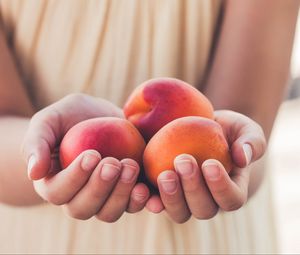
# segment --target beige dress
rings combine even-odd
[[[10,42],[17,58],[20,70],[35,105],[41,108],[73,92],[84,92],[108,99],[121,106],[126,98],[135,86],[150,78],[162,76],[176,77],[198,86],[201,90],[201,84],[207,65],[213,37],[221,5],[220,1],[197,0],[116,0],[112,1],[60,0],[47,1],[39,0],[0,0],[0,13]],[[144,211],[133,215],[126,214],[117,222],[113,224],[104,223],[93,219],[86,221],[78,221],[65,216],[60,207],[45,205],[26,208],[14,208],[0,204],[0,253],[163,253],[271,253],[275,251],[275,241],[269,181],[265,181],[257,194],[240,211],[229,213],[221,213],[211,220],[203,221],[193,219],[182,225],[174,224],[164,213],[156,215]]]

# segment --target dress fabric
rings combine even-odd
[[[134,88],[142,82],[150,78],[165,76],[179,78],[201,89],[207,68],[222,3],[216,0],[107,0],[100,1],[78,0],[0,0],[1,20],[9,42],[17,60],[17,64],[33,103],[40,109],[73,92],[82,92],[105,98],[121,106]],[[276,253],[276,242],[273,219],[269,177],[264,182],[254,197],[242,208],[236,212],[220,213],[211,220],[197,220],[193,218],[186,223],[178,225],[172,222],[165,213],[154,215],[145,210],[136,214],[124,214],[120,220],[112,224],[105,223],[92,219],[85,221],[78,221],[65,216],[61,208],[47,204],[25,208],[0,205],[1,224],[0,233],[0,253],[107,253],[130,253],[183,253],[187,254],[196,253]]]

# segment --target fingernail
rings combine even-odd
[[[245,157],[247,165],[249,165],[252,159],[252,149],[251,145],[250,145],[246,143],[243,145],[243,150]]]
[[[179,160],[175,161],[177,172],[178,170],[179,174],[185,177],[187,177],[191,175],[192,175],[193,171],[193,166],[191,161],[186,159],[184,160]]]
[[[138,193],[133,193],[132,196],[134,200],[140,202],[144,202],[146,198],[146,196],[142,194]]]
[[[175,192],[177,188],[177,184],[176,180],[172,179],[168,179],[170,180],[160,180],[160,181],[162,188],[166,193],[171,194]]]
[[[130,182],[134,179],[136,172],[136,167],[135,167],[131,165],[125,164],[123,166],[122,173],[120,179],[124,182]]]
[[[28,172],[28,176],[30,176],[30,174],[34,165],[36,164],[36,157],[35,155],[31,155],[28,161],[28,166],[27,170]]]
[[[205,163],[207,164],[203,164],[203,172],[206,178],[207,178],[212,181],[216,181],[219,180],[220,176],[220,170],[219,166],[215,163]]]
[[[100,159],[99,157],[93,154],[89,153],[87,154],[85,154],[81,162],[81,166],[84,171],[90,171],[94,169],[98,163]]]
[[[102,179],[106,181],[110,181],[114,179],[120,172],[120,167],[117,166],[112,164],[104,164],[102,167],[101,172],[100,174]]]

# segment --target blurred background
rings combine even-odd
[[[275,209],[275,213],[277,221],[278,241],[280,252],[286,254],[300,254],[300,18],[298,15],[298,21],[293,53],[291,69],[291,80],[286,100],[281,106],[280,110],[275,123],[269,146],[269,168],[273,177],[273,182]],[[272,100],[270,98],[265,100]]]
[[[300,254],[300,16],[298,22],[293,52],[291,67],[291,78],[285,101],[281,105],[275,124],[269,145],[268,159],[268,164],[273,180],[273,196],[275,207],[276,226],[278,235],[278,245],[281,253],[286,254]],[[266,98],[266,100],[272,100],[272,98]]]

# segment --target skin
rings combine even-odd
[[[192,215],[198,219],[209,219],[215,216],[220,208],[223,211],[231,211],[236,210],[243,206],[247,200],[251,168],[250,163],[255,161],[261,157],[264,153],[266,148],[266,142],[263,131],[259,125],[247,117],[238,113],[226,110],[221,110],[215,112],[217,122],[222,126],[224,133],[227,138],[232,151],[232,155],[235,166],[229,176],[221,163],[216,160],[208,159],[199,167],[195,159],[190,155],[180,155],[174,159],[174,165],[176,172],[172,171],[166,171],[160,174],[158,178],[158,184],[162,201],[169,215],[175,222],[182,223],[188,220]]]
[[[57,153],[53,153],[60,140],[72,126],[83,120],[89,119],[95,117],[115,116],[121,118],[123,118],[121,109],[104,100],[80,94],[76,94],[68,96],[36,113],[31,119],[27,133],[25,135],[22,152],[25,159],[28,163],[28,175],[34,182],[34,187],[37,193],[45,200],[53,204],[62,206],[67,214],[76,219],[88,219],[94,216],[106,222],[112,222],[117,220],[126,211],[134,213],[143,209],[149,196],[149,191],[145,184],[140,183],[136,183],[139,172],[139,166],[133,159],[124,159],[120,161],[114,158],[109,157],[102,159],[100,154],[96,151],[90,150],[84,152],[80,155],[65,169],[60,168],[59,161]]]
[[[299,5],[299,1],[290,0],[286,1],[265,1],[255,0],[235,1],[224,1],[224,15],[211,66],[209,70],[204,92],[212,102],[216,109],[228,109],[242,113],[257,122],[264,130],[264,136],[259,132],[259,128],[253,123],[226,112],[218,112],[217,120],[225,130],[232,130],[234,133],[228,132],[229,140],[237,141],[243,138],[246,143],[251,145],[251,150],[246,149],[248,156],[248,162],[252,162],[251,166],[245,164],[246,160],[236,168],[230,180],[219,162],[211,161],[205,162],[201,167],[192,163],[198,173],[199,169],[207,185],[210,193],[205,198],[207,202],[207,207],[197,203],[189,203],[192,191],[185,187],[194,187],[195,191],[201,186],[205,189],[203,180],[199,185],[192,184],[192,179],[185,181],[177,174],[172,173],[166,174],[162,173],[158,178],[160,183],[163,179],[175,183],[176,187],[174,193],[169,194],[160,187],[162,201],[168,213],[173,220],[179,223],[185,222],[191,215],[205,219],[213,217],[219,208],[225,211],[236,210],[245,204],[247,200],[257,189],[263,178],[263,171],[257,166],[255,161],[265,152],[257,144],[263,144],[263,140],[269,138],[275,117],[279,106],[283,98],[289,74],[289,65],[292,46]],[[209,178],[208,172],[213,169],[218,169],[219,173],[218,177]],[[238,150],[242,150],[242,144],[235,146]],[[147,207],[155,206],[149,200]],[[193,200],[203,201],[199,194],[198,198]],[[185,160],[194,160],[186,156]],[[176,212],[172,211],[176,204]],[[233,150],[233,157],[237,156]],[[215,207],[211,206],[213,200]],[[185,194],[186,202],[182,194]]]
[[[260,182],[261,176],[250,164],[262,156],[265,150],[265,140],[269,137],[275,116],[283,96],[289,71],[290,56],[299,2],[291,0],[277,1],[243,0],[245,1],[224,1],[225,9],[223,21],[210,67],[204,93],[209,97],[216,109],[228,109],[245,114],[243,115],[230,111],[216,111],[216,118],[225,132],[228,140],[233,147],[233,157],[237,159],[237,166],[230,178],[218,161],[209,160],[199,167],[190,155],[179,155],[174,162],[176,172],[165,171],[158,178],[160,197],[156,196],[149,197],[149,189],[142,184],[135,184],[136,177],[139,170],[135,162],[129,159],[120,162],[112,158],[101,159],[101,155],[93,151],[86,151],[81,155],[66,169],[54,175],[49,173],[51,161],[55,161],[55,155],[51,157],[51,151],[62,136],[67,128],[86,118],[104,116],[120,116],[120,109],[104,100],[82,95],[71,95],[40,111],[33,106],[26,92],[26,88],[19,77],[2,31],[0,33],[0,135],[1,142],[0,151],[0,202],[16,205],[31,205],[40,203],[45,200],[53,204],[61,205],[69,216],[80,219],[86,219],[94,216],[103,221],[110,222],[116,221],[125,211],[133,213],[139,211],[146,205],[150,211],[157,213],[165,209],[173,221],[181,223],[193,216],[200,219],[212,218],[219,210],[230,211],[240,208],[246,201],[250,190],[254,191]],[[122,176],[128,166],[134,173],[132,179],[125,181]],[[75,108],[76,116],[71,116],[68,112],[69,106],[76,107],[84,102],[86,108],[81,112],[82,107]],[[104,165],[116,174],[110,178],[101,178],[101,173],[105,172]],[[23,150],[24,163],[19,155],[20,145],[24,139]],[[26,165],[30,179],[34,182],[27,179]],[[89,205],[88,210],[80,210]],[[86,161],[82,160],[84,156],[88,157]],[[69,180],[77,180],[71,184]]]

